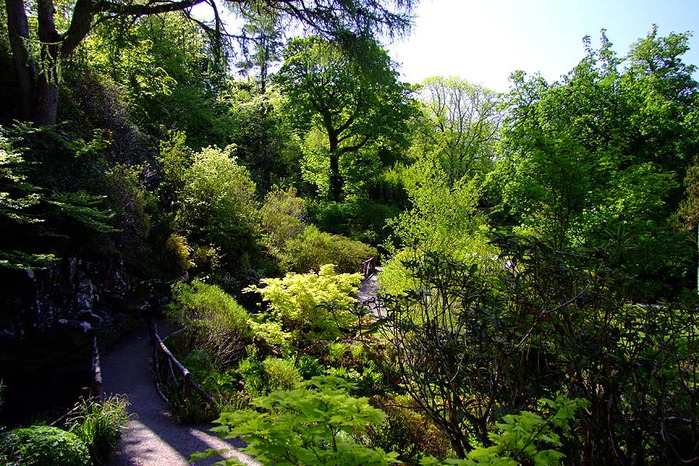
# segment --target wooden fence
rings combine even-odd
[[[216,406],[216,401],[193,380],[190,371],[180,363],[167,347],[159,335],[154,325],[151,325],[151,336],[153,339],[153,360],[156,383],[161,394],[169,403],[171,402],[165,394],[166,387],[173,387],[180,403],[184,404],[191,399],[193,393],[195,393],[206,403],[215,410]]]

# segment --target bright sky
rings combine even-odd
[[[531,75],[538,72],[551,83],[570,70],[585,56],[581,38],[590,34],[594,49],[599,47],[600,30],[604,28],[618,55],[624,56],[632,43],[648,34],[654,23],[658,25],[660,35],[664,36],[672,32],[692,32],[697,35],[689,40],[691,49],[684,57],[685,63],[699,65],[699,0],[421,0],[416,12],[415,26],[409,39],[388,46],[392,58],[400,64],[404,81],[417,83],[430,76],[457,76],[499,91],[506,91],[509,86],[508,76],[514,71],[521,69]]]

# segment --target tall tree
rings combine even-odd
[[[92,67],[104,74],[110,74],[112,79],[124,89],[131,117],[150,134],[162,139],[165,131],[172,130],[182,131],[186,134],[189,145],[196,149],[210,145],[226,146],[230,143],[231,121],[228,114],[228,105],[220,97],[223,81],[216,64],[217,60],[204,32],[182,14],[151,15],[141,19],[126,31],[122,31],[114,24],[100,24],[84,42],[82,56],[86,56],[84,67]]]
[[[465,260],[475,254],[488,257],[486,217],[479,208],[486,174],[493,170],[502,113],[499,108],[501,98],[497,93],[457,78],[432,77],[427,79],[420,85],[417,95],[421,112],[411,123],[411,144],[408,155],[414,162],[406,168],[398,167],[393,171],[399,176],[411,206],[389,221],[393,231],[392,246],[399,248],[398,258],[419,251],[442,254],[455,260]],[[400,266],[400,259],[384,265],[389,272]],[[401,275],[388,272],[387,277]]]
[[[373,144],[389,145],[401,139],[411,110],[407,86],[397,81],[397,75],[386,52],[372,40],[364,41],[363,56],[358,60],[341,47],[318,36],[292,40],[284,53],[284,63],[277,75],[276,79],[290,103],[291,111],[296,117],[299,129],[304,132],[314,129],[319,130],[326,139],[329,162],[329,199],[335,201],[341,200],[345,180],[341,172],[341,160],[349,154],[355,154]]]
[[[495,92],[478,85],[473,85],[460,78],[433,77],[427,79],[422,83],[418,96],[422,104],[423,120],[421,135],[423,150],[434,155],[453,183],[464,176],[483,175],[492,169],[499,126],[503,114],[499,110],[499,95]]]
[[[256,76],[259,90],[261,94],[265,94],[270,76],[270,72],[275,63],[281,59],[280,52],[282,48],[284,35],[280,17],[273,12],[260,12],[258,15],[246,18],[246,23],[243,27],[243,38],[241,42],[244,59],[236,65],[246,74],[252,70],[256,70]]]
[[[11,45],[20,94],[20,114],[23,119],[32,121],[38,125],[48,125],[56,123],[60,69],[61,62],[71,56],[97,22],[112,19],[136,18],[148,15],[186,10],[198,4],[206,2],[214,6],[213,0],[181,0],[177,1],[159,0],[144,2],[77,0],[66,5],[67,27],[59,29],[57,4],[52,0],[42,0],[33,5],[27,5],[24,0],[5,0],[9,40]],[[416,0],[315,0],[308,2],[301,0],[224,0],[228,4],[236,4],[243,10],[258,8],[262,5],[325,36],[348,42],[353,38],[370,36],[378,32],[399,33],[407,29],[410,23],[409,13]],[[30,30],[30,15],[36,13],[37,31]],[[217,16],[214,28],[221,26]],[[39,50],[38,56],[32,53],[32,49]]]

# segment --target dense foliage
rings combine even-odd
[[[612,256],[618,272],[637,279],[638,286],[630,285],[629,292],[644,300],[657,298],[659,294],[677,293],[681,286],[692,286],[685,280],[692,259],[688,252],[694,249],[687,233],[674,227],[675,215],[682,198],[682,181],[699,147],[697,128],[694,122],[697,114],[697,84],[692,78],[693,66],[684,65],[679,58],[687,48],[687,36],[673,34],[667,38],[659,38],[655,28],[648,37],[635,42],[625,60],[617,57],[603,33],[601,50],[593,50],[587,38],[587,56],[559,83],[548,84],[538,77],[528,78],[521,74],[515,74],[513,89],[507,98],[510,111],[504,129],[502,158],[493,176],[502,202],[499,209],[511,219],[503,225],[548,238],[559,248],[600,248]]]
[[[260,411],[244,410],[222,415],[216,422],[222,426],[214,428],[225,437],[235,438],[240,435],[248,445],[244,450],[255,455],[260,460],[277,464],[358,465],[386,465],[395,463],[395,453],[388,454],[381,450],[367,447],[353,439],[364,432],[368,426],[380,422],[384,415],[381,411],[371,406],[366,398],[353,398],[348,393],[349,385],[341,379],[330,377],[317,377],[293,390],[278,392],[254,399],[252,405]]]
[[[32,427],[16,429],[5,434],[0,441],[0,460],[3,460],[3,464],[12,465],[41,466],[87,466],[91,464],[91,458],[87,448],[80,438],[74,434],[56,427],[42,426],[32,426]]]

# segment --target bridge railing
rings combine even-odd
[[[216,410],[216,401],[193,380],[190,371],[184,366],[177,359],[167,347],[158,333],[154,326],[151,326],[151,336],[153,339],[153,358],[154,370],[159,391],[164,398],[169,402],[171,402],[164,392],[168,387],[173,387],[179,402],[185,405],[192,397],[194,393],[213,409]]]
[[[362,273],[363,279],[367,279],[376,272],[376,268],[377,260],[374,256],[362,262]]]

